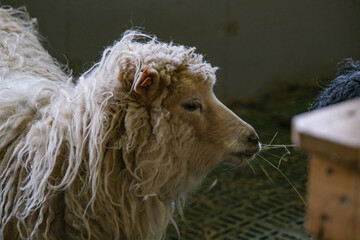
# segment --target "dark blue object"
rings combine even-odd
[[[341,63],[342,66],[336,70],[335,75],[336,73],[336,78],[332,81],[328,87],[323,90],[323,91],[312,104],[309,109],[312,110],[317,109],[333,104],[340,102],[357,97],[360,97],[360,61],[355,62],[351,59],[347,59]]]

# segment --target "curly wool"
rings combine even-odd
[[[202,56],[194,53],[194,49],[159,42],[155,38],[133,31],[126,32],[121,40],[106,49],[100,62],[80,77],[75,86],[71,79],[40,45],[35,28],[36,22],[20,10],[0,9],[0,197],[0,239],[58,239],[161,239],[175,209],[181,212],[186,194],[201,182],[202,176],[192,177],[188,172],[188,161],[184,161],[176,145],[191,146],[194,138],[192,128],[174,118],[170,118],[170,114],[162,105],[167,96],[181,85],[180,74],[190,74],[200,81],[214,81],[216,68],[203,61]],[[165,86],[149,108],[140,103],[133,91],[134,76],[150,63],[158,71]]]
[[[318,109],[329,105],[337,103],[357,97],[360,97],[360,61],[356,61],[356,62],[351,59],[344,60],[343,66],[337,69],[336,73],[336,77],[322,92],[312,104],[310,107],[310,110]]]

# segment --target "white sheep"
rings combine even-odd
[[[259,151],[260,145],[254,129],[238,117],[217,100],[212,91],[216,70],[191,48],[158,41],[157,39],[135,31],[127,31],[121,39],[105,50],[100,61],[78,79],[75,85],[71,79],[41,46],[34,28],[36,23],[20,10],[0,9],[0,239],[160,239],[165,236],[166,228],[175,209],[181,213],[186,195],[197,187],[205,176],[218,164],[229,159],[237,164],[248,161]]]

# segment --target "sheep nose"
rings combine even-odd
[[[254,132],[250,134],[247,138],[248,142],[253,145],[256,146],[260,145],[259,144],[259,138],[256,132]]]

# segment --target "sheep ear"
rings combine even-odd
[[[136,93],[140,95],[142,99],[146,102],[150,102],[157,92],[159,87],[160,77],[158,71],[153,68],[149,65],[141,72],[138,75],[135,82],[135,87],[134,89]]]

